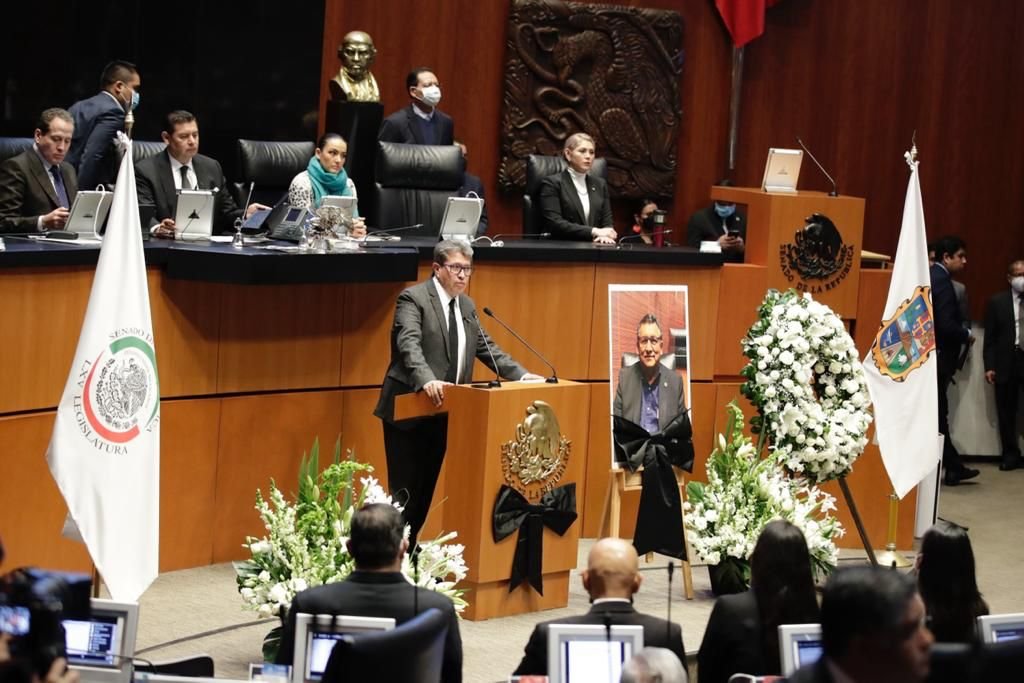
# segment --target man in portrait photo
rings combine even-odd
[[[621,417],[642,427],[650,434],[655,434],[670,424],[674,418],[685,410],[682,379],[679,374],[661,362],[664,343],[661,326],[654,314],[648,312],[640,320],[637,328],[636,343],[638,362],[621,370],[613,406],[613,415]]]

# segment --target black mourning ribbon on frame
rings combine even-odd
[[[541,595],[543,595],[542,566],[543,548],[543,528],[547,527],[559,535],[564,535],[577,518],[575,483],[569,483],[544,494],[537,505],[531,504],[522,494],[506,485],[502,485],[495,502],[493,513],[493,532],[495,543],[502,541],[518,529],[518,534],[509,585],[510,593],[525,580]]]
[[[688,410],[679,414],[661,431],[651,434],[642,427],[620,416],[614,416],[613,437],[616,459],[634,473],[642,467],[642,488],[633,543],[639,555],[654,552],[686,560],[681,498],[673,466],[691,472],[694,461],[694,450],[692,442],[692,430]]]

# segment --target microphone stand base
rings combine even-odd
[[[491,380],[487,382],[487,387],[490,388],[500,388],[501,386],[501,382],[495,379],[496,380]]]
[[[558,382],[558,377],[553,375],[545,380],[546,383],[555,384],[559,383]]]

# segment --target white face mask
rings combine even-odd
[[[1024,294],[1024,276],[1015,276],[1010,280],[1011,287],[1015,293],[1020,294]]]
[[[440,87],[436,85],[421,88],[421,98],[424,103],[432,107],[436,107],[441,100],[441,92]]]

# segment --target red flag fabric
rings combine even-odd
[[[767,8],[773,6],[779,0],[715,0],[715,4],[732,38],[735,47],[741,47],[764,33],[765,14]]]

